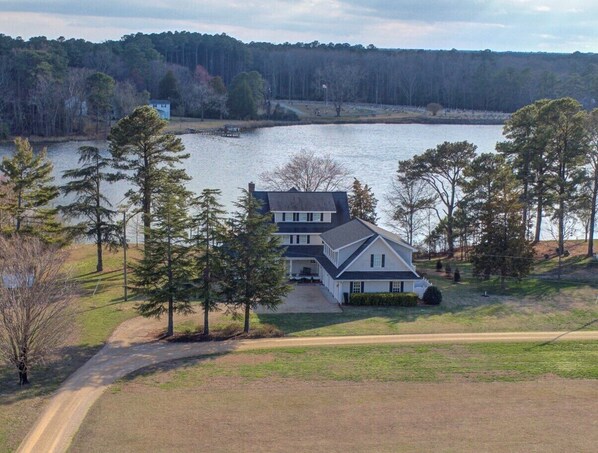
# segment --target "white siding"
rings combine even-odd
[[[319,234],[312,234],[308,235],[304,234],[292,234],[293,238],[291,243],[291,237],[290,239],[291,234],[281,234],[279,233],[276,235],[280,237],[283,245],[318,245],[322,245],[322,241]],[[299,236],[300,243],[297,242],[297,236]],[[307,242],[307,236],[309,236],[309,244]]]
[[[364,240],[358,242],[354,244],[339,250],[339,261],[340,262],[336,263],[337,267],[341,264],[343,264],[361,245],[368,239],[364,239]]]
[[[392,249],[390,249],[379,237],[357,260],[346,269],[347,272],[352,271],[366,271],[370,270],[385,271],[410,271],[412,269],[401,262]],[[370,266],[370,254],[385,254],[385,267],[372,269]]]

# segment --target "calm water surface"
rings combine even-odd
[[[385,124],[364,125],[310,125],[266,128],[244,133],[239,139],[214,136],[184,135],[180,137],[191,156],[184,165],[193,179],[189,184],[189,188],[198,193],[205,188],[220,188],[223,195],[222,200],[228,209],[232,209],[232,203],[239,195],[239,188],[246,188],[248,182],[253,181],[260,190],[260,173],[287,162],[292,154],[305,150],[313,150],[317,153],[329,154],[348,167],[352,174],[362,182],[370,185],[379,201],[378,207],[381,217],[385,206],[385,196],[388,191],[399,160],[407,159],[445,141],[469,141],[478,146],[478,152],[490,152],[494,150],[496,142],[502,140],[502,126],[453,125]],[[103,141],[58,143],[48,146],[48,154],[55,166],[55,175],[59,183],[62,172],[77,165],[77,148],[84,145],[92,145],[107,150],[107,143]],[[115,203],[121,200],[127,188],[123,182],[106,187],[106,195]],[[0,157],[7,155],[12,151],[12,146],[0,145]]]

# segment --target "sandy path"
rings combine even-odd
[[[598,331],[486,333],[455,334],[384,335],[362,336],[292,338],[282,338],[202,343],[169,343],[152,341],[152,333],[161,329],[163,323],[136,317],[119,326],[109,340],[107,345],[78,370],[60,387],[20,446],[18,452],[65,452],[91,406],[114,381],[138,369],[161,362],[187,357],[221,353],[236,350],[300,346],[383,344],[505,342],[540,342],[570,340],[598,340]]]

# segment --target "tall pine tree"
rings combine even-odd
[[[97,251],[97,261],[96,268],[97,272],[103,272],[103,246],[115,246],[118,242],[118,236],[119,230],[114,221],[116,213],[108,199],[104,196],[102,183],[112,181],[113,175],[107,171],[111,165],[110,159],[102,156],[98,148],[90,146],[79,147],[79,168],[68,170],[63,173],[63,178],[71,180],[62,187],[62,191],[66,195],[76,194],[76,197],[72,203],[59,208],[67,217],[84,220],[76,228],[80,232],[95,242]]]
[[[278,239],[274,234],[277,228],[271,221],[271,215],[260,213],[260,202],[251,195],[248,191],[244,190],[242,195],[235,204],[237,210],[229,223],[223,249],[223,271],[220,290],[227,303],[234,308],[242,308],[244,312],[244,332],[248,334],[250,326],[250,310],[255,308],[259,305],[269,308],[276,308],[290,289],[286,282],[286,275],[284,262],[282,256],[283,250]]]
[[[184,154],[184,146],[180,139],[171,134],[164,133],[167,122],[161,119],[157,111],[148,105],[137,108],[132,114],[122,119],[113,127],[109,137],[109,144],[115,167],[124,171],[119,178],[127,180],[135,187],[127,193],[128,198],[140,207],[143,214],[144,230],[144,239],[147,240],[151,227],[152,200],[159,191],[164,182],[175,183],[190,179],[183,169],[174,167],[181,164],[182,160],[188,158],[190,154]]]
[[[498,274],[503,289],[506,279],[510,277],[519,279],[525,276],[530,272],[533,261],[533,251],[532,244],[526,239],[526,230],[523,223],[521,195],[518,184],[510,167],[500,160],[496,160],[490,165],[478,167],[487,171],[486,175],[478,174],[474,176],[488,182],[488,187],[482,182],[478,187],[478,191],[473,190],[469,193],[477,193],[482,201],[479,210],[481,228],[480,241],[475,247],[470,257],[473,267],[473,275],[489,278],[492,274]]]
[[[193,239],[196,257],[195,261],[197,280],[196,284],[197,294],[204,312],[204,324],[203,331],[204,335],[209,335],[209,313],[216,309],[219,298],[217,290],[222,270],[222,245],[225,235],[225,225],[223,217],[225,212],[218,200],[221,193],[218,189],[204,189],[195,202],[197,213],[193,219],[193,229],[196,233]]]
[[[5,157],[0,164],[0,172],[4,177],[0,182],[5,190],[2,191],[3,196],[0,202],[0,208],[12,218],[12,226],[4,232],[9,233],[32,234],[49,243],[59,243],[65,241],[64,232],[60,223],[57,219],[57,210],[50,205],[59,195],[59,189],[52,183],[54,178],[52,177],[53,165],[47,157],[45,148],[36,155],[28,140],[23,138],[15,138],[15,152],[11,158]]]
[[[188,213],[188,200],[190,195],[181,184],[164,183],[156,196],[152,217],[151,232],[146,236],[143,258],[133,266],[135,276],[134,281],[135,292],[146,299],[136,307],[142,316],[159,318],[166,313],[168,318],[167,337],[174,334],[174,312],[187,313],[192,312],[191,302],[193,271],[193,260],[188,235],[190,224]]]
[[[360,181],[355,178],[352,187],[352,191],[348,198],[351,216],[353,218],[359,218],[376,225],[377,219],[376,209],[377,203],[377,199],[375,198],[371,188],[367,185],[362,185]]]

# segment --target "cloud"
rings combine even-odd
[[[27,37],[34,35],[81,37],[95,41],[118,38],[128,33],[185,30],[206,33],[225,33],[245,41],[294,42],[298,41],[343,42],[393,48],[441,48],[511,50],[598,51],[598,2],[579,0],[410,0],[181,0],[174,1],[158,0],[0,0],[0,12],[3,18],[2,33]]]

